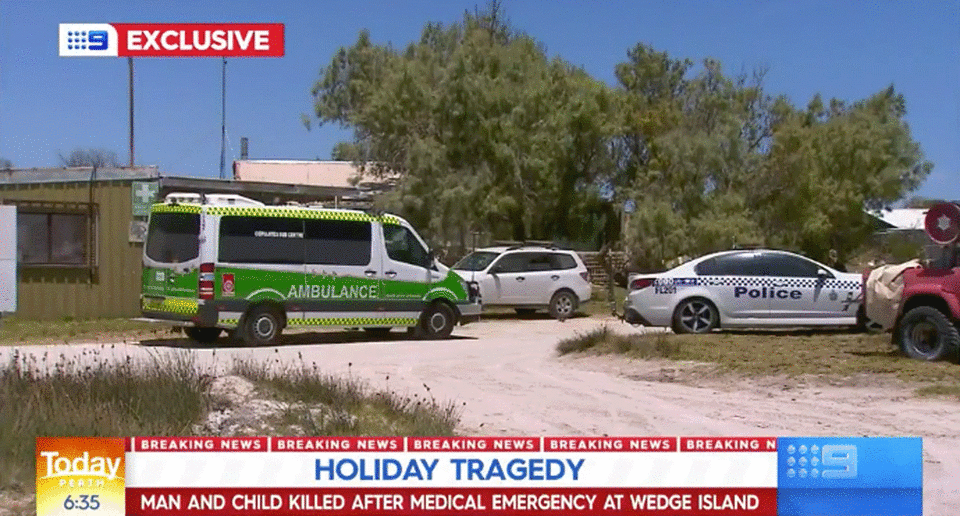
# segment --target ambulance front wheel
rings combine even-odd
[[[450,306],[443,302],[435,302],[426,309],[421,318],[417,333],[423,338],[434,340],[445,339],[450,336],[456,323],[456,314]]]
[[[245,344],[252,347],[261,346],[272,346],[278,344],[282,329],[282,318],[276,310],[268,306],[259,306],[252,309],[248,314],[244,320],[242,337]]]

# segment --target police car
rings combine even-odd
[[[799,255],[783,251],[759,249],[720,252],[695,259],[661,274],[631,276],[623,317],[628,323],[652,326],[668,326],[678,333],[705,333],[719,327],[771,327],[856,326],[861,320],[862,275],[841,272]]]

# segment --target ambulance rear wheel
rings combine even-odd
[[[196,327],[189,327],[185,328],[186,335],[191,339],[202,344],[210,344],[216,341],[219,337],[222,331],[220,328]]]
[[[672,328],[675,333],[708,333],[718,326],[719,320],[718,312],[714,305],[709,301],[703,298],[691,298],[683,301],[678,305],[674,313]]]
[[[271,346],[275,345],[279,342],[282,329],[282,321],[281,317],[277,311],[267,306],[259,306],[251,310],[246,317],[243,324],[243,332],[242,336],[245,344],[252,347],[259,346]]]

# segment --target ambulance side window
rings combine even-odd
[[[304,256],[303,220],[294,218],[283,218],[228,216],[222,216],[220,223],[219,254],[220,261],[230,263],[303,264]]]
[[[384,224],[383,228],[386,250],[390,259],[401,262],[423,267],[430,267],[430,262],[429,255],[413,234],[405,227],[393,224]]]
[[[341,265],[366,265],[370,263],[371,253],[371,223],[363,221],[331,220],[308,219],[304,221],[305,227],[304,233],[305,243],[305,263],[310,264]]]

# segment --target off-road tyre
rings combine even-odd
[[[274,308],[267,306],[256,306],[244,317],[242,329],[242,338],[245,345],[252,347],[269,346],[273,346],[279,343],[283,326],[283,319],[280,313]]]
[[[566,290],[562,290],[555,293],[552,297],[549,304],[549,310],[550,316],[556,319],[561,320],[569,319],[575,314],[578,307],[578,297],[573,293]]]
[[[929,361],[936,361],[956,353],[960,343],[960,332],[950,319],[938,309],[928,306],[919,306],[908,311],[897,324],[894,334],[897,343],[904,354],[911,358]]]
[[[431,340],[440,340],[448,338],[451,334],[457,322],[456,313],[450,306],[443,302],[435,302],[428,306],[422,315],[418,326],[412,335],[416,338]]]
[[[672,320],[672,330],[678,334],[698,334],[709,333],[719,325],[719,312],[712,302],[703,298],[696,297],[683,300],[675,309]]]
[[[220,336],[222,331],[220,328],[210,327],[186,327],[184,330],[186,335],[191,339],[201,344],[209,345],[215,342]]]

